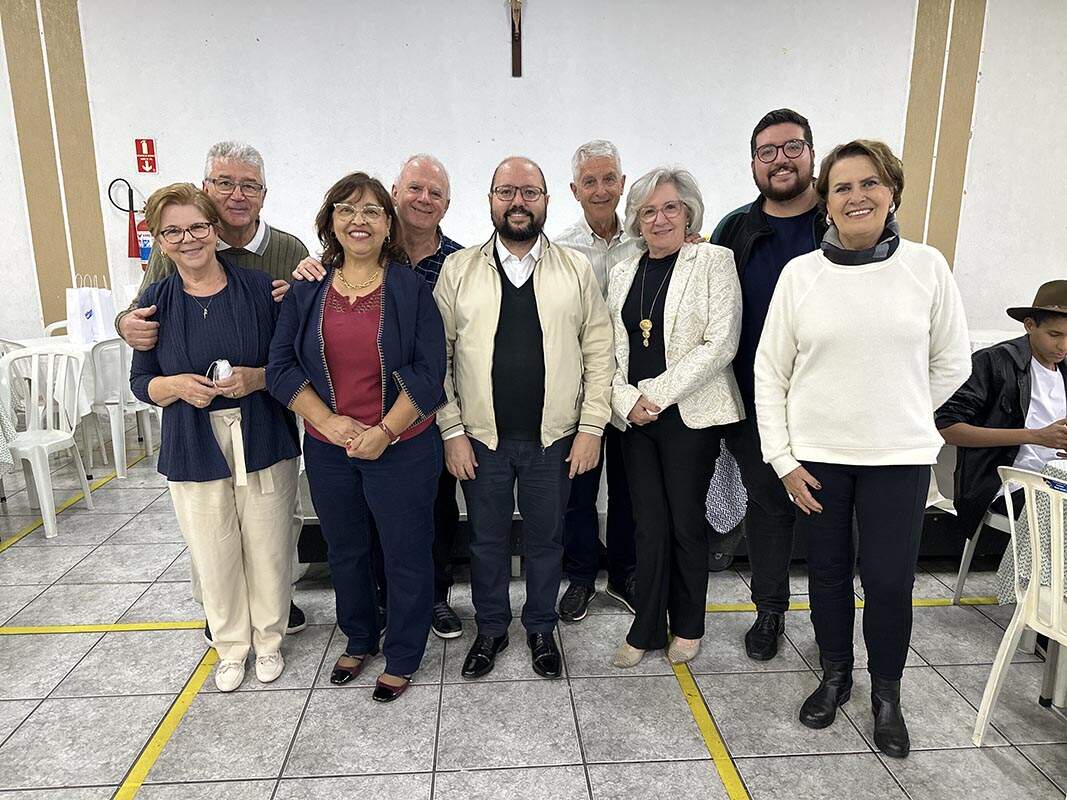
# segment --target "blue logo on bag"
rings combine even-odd
[[[93,315],[93,311],[92,309],[88,309],[84,314],[85,319],[90,321]]]

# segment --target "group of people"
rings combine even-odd
[[[757,616],[744,641],[751,659],[772,660],[784,631],[794,530],[807,538],[811,609],[824,675],[800,708],[800,720],[813,729],[830,725],[852,690],[855,516],[876,743],[887,755],[906,757],[910,747],[899,687],[910,638],[912,589],[931,465],[945,440],[1014,458],[1013,446],[1067,447],[1063,386],[1036,379],[1009,402],[989,395],[1015,390],[1006,365],[1062,372],[1067,346],[1067,282],[1057,282],[1029,308],[1013,309],[1029,331],[975,380],[962,302],[945,259],[932,247],[901,239],[894,217],[905,181],[900,160],[883,143],[859,139],[831,149],[816,175],[812,128],[798,112],[781,108],[760,119],[749,142],[757,200],[727,215],[704,242],[704,205],[696,180],[684,168],[654,168],[627,189],[619,152],[598,139],[577,148],[570,187],[583,215],[554,240],[544,234],[549,195],[542,169],[527,157],[507,157],[492,173],[488,195],[493,234],[481,245],[462,248],[439,228],[451,202],[448,174],[439,160],[423,153],[407,160],[390,190],[363,171],[344,176],[329,189],[315,220],[322,257],[313,260],[298,240],[259,219],[267,189],[262,157],[248,145],[220,142],[208,154],[202,188],[177,183],[154,192],[145,209],[156,247],[137,301],[115,324],[135,350],[131,383],[139,398],[165,407],[160,460],[189,549],[223,692],[239,687],[252,649],[258,681],[272,682],[283,670],[281,637],[304,624],[291,592],[300,449],[328,553],[345,650],[332,669],[332,683],[353,681],[384,637],[385,666],[372,697],[385,703],[402,695],[422,660],[429,631],[447,639],[462,635],[462,623],[448,602],[458,480],[467,504],[476,634],[461,668],[466,679],[487,675],[508,642],[511,526],[518,501],[527,589],[521,617],[534,672],[551,679],[563,672],[554,628],[583,619],[597,591],[601,467],[607,468],[607,594],[635,615],[611,662],[625,670],[660,648],[674,664],[696,657],[704,631],[710,553],[704,502],[723,441],[736,459],[749,499],[745,526]],[[1039,435],[1024,430],[1051,412]]]

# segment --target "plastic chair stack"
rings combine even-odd
[[[114,457],[117,475],[121,478],[127,478],[127,460],[125,434],[125,419],[127,414],[136,414],[140,435],[144,440],[146,452],[151,453],[154,448],[151,420],[152,407],[133,396],[129,383],[130,367],[130,354],[128,345],[120,339],[101,341],[93,346],[91,356],[95,379],[95,395],[92,406],[94,412],[106,414],[109,419]]]
[[[13,458],[22,463],[31,507],[40,509],[47,539],[57,536],[56,514],[49,459],[52,454],[69,451],[74,462],[87,508],[93,509],[91,492],[73,433],[77,416],[78,394],[85,354],[76,348],[59,344],[53,346],[24,348],[9,353],[0,358],[0,400],[8,409],[12,409],[12,387],[20,378],[29,382],[29,397],[39,397],[43,406],[40,413],[26,413],[23,429],[17,429],[14,439],[9,445]]]

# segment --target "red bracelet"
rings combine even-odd
[[[399,439],[399,437],[395,435],[385,422],[383,420],[377,426],[386,434],[390,444],[395,444]]]

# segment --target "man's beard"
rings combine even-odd
[[[537,238],[543,230],[543,220],[539,222],[534,214],[528,210],[511,208],[507,211],[495,225],[498,235],[509,241],[522,242]],[[529,223],[523,227],[517,228],[510,223],[508,217],[516,211],[528,215]]]
[[[794,168],[794,174],[798,180],[791,186],[778,189],[773,187],[772,180],[768,177],[765,181],[753,175],[757,186],[764,197],[776,202],[788,202],[803,194],[811,184],[811,174],[805,179],[799,169]]]

